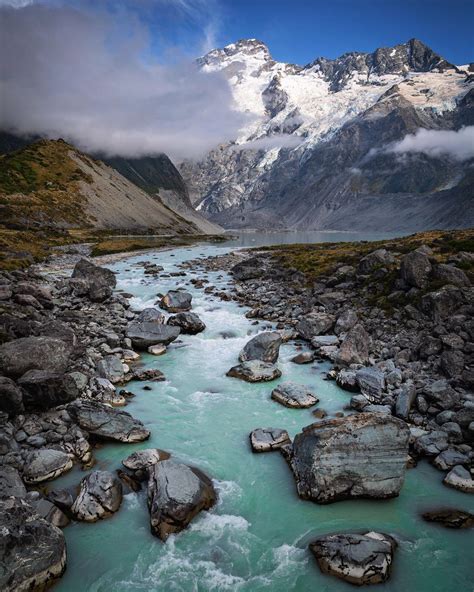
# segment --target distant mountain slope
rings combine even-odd
[[[217,147],[199,162],[183,162],[179,168],[187,184],[193,204],[211,219],[229,228],[246,227],[269,228],[416,230],[433,226],[462,227],[474,224],[472,173],[472,161],[461,162],[448,156],[417,153],[394,154],[389,146],[421,128],[436,130],[459,130],[462,126],[473,125],[472,94],[473,82],[469,67],[455,67],[419,41],[414,39],[391,48],[381,48],[372,53],[348,53],[335,60],[320,58],[304,67],[274,61],[265,45],[257,40],[244,40],[210,52],[198,61],[205,71],[221,71],[226,75],[232,88],[236,107],[250,116],[248,122],[234,141]]]

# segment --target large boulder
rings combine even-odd
[[[26,488],[20,475],[17,469],[8,465],[0,466],[0,499],[12,496],[22,498],[26,497]]]
[[[339,315],[335,324],[334,329],[334,334],[339,335],[348,331],[357,324],[358,319],[358,315],[354,310],[348,309]]]
[[[395,540],[388,535],[374,532],[369,532],[365,534],[332,534],[319,537],[310,544],[310,548],[322,572],[332,575],[354,585],[376,584],[384,582],[389,578],[396,544]]]
[[[244,362],[231,368],[226,374],[228,376],[238,378],[247,382],[266,382],[281,377],[281,371],[273,364],[256,360],[250,360],[252,361]]]
[[[21,389],[16,385],[14,381],[9,378],[0,375],[0,410],[12,417],[24,412],[23,395]]]
[[[121,359],[117,354],[111,354],[106,356],[97,363],[97,371],[99,376],[108,380],[113,384],[121,383],[124,379],[124,370],[123,365]]]
[[[443,508],[441,509],[429,511],[422,514],[423,519],[429,522],[435,522],[440,524],[445,527],[457,529],[464,528],[470,528],[474,527],[474,515],[468,512],[450,508]]]
[[[177,313],[182,312],[188,311],[191,309],[192,295],[187,292],[179,290],[170,290],[167,294],[163,296],[160,302],[160,307],[169,312]]]
[[[451,470],[446,476],[443,481],[444,484],[450,487],[466,493],[474,493],[474,480],[471,475],[469,471],[462,466],[458,465],[451,469]]]
[[[370,338],[361,323],[357,324],[349,330],[341,344],[335,361],[340,365],[347,366],[353,364],[363,364],[368,363]]]
[[[401,260],[400,272],[400,276],[407,286],[423,289],[427,285],[432,268],[430,261],[426,254],[418,250],[415,250],[403,256]]]
[[[250,433],[250,439],[252,450],[255,452],[264,452],[276,450],[286,445],[291,443],[288,432],[286,430],[277,428],[257,428]]]
[[[133,472],[135,477],[139,480],[145,479],[148,475],[148,469],[153,465],[164,460],[168,460],[171,455],[167,452],[160,449],[154,448],[152,449],[147,449],[134,452],[122,461],[123,466]]]
[[[278,360],[279,354],[279,349],[282,343],[281,335],[277,332],[264,332],[257,335],[248,342],[241,351],[239,355],[239,361],[244,362],[252,360],[259,360],[270,363],[274,363]]]
[[[434,279],[440,282],[457,286],[462,287],[470,286],[470,281],[466,274],[460,269],[452,265],[444,264],[439,264],[434,267],[433,274]]]
[[[378,249],[370,253],[360,259],[357,270],[358,273],[366,275],[371,273],[381,268],[394,263],[395,259],[393,255],[385,249]]]
[[[291,382],[285,382],[280,384],[271,392],[271,398],[283,405],[290,408],[307,408],[313,406],[320,401],[313,391],[309,387]]]
[[[182,464],[176,463],[171,460],[165,460],[152,466],[149,470],[148,493],[148,503],[150,514],[151,532],[165,542],[170,534],[179,532],[184,529],[199,512],[210,509],[216,501],[216,493],[210,479],[198,469]]]
[[[176,339],[180,333],[180,327],[163,324],[160,318],[153,320],[148,320],[142,321],[138,319],[132,321],[127,325],[126,336],[131,340],[134,347],[138,349],[146,349],[150,346],[160,344],[167,345]]]
[[[303,317],[296,326],[296,330],[301,338],[309,341],[315,336],[329,332],[333,328],[335,320],[334,316],[326,313],[322,313],[314,312],[316,313],[311,313]]]
[[[408,450],[409,430],[405,422],[386,414],[372,413],[362,413],[341,418],[319,422],[304,428],[302,433],[296,435],[293,446],[292,468],[296,479],[298,492],[301,497],[320,503],[325,503],[352,498],[388,498],[397,496],[403,484]]]
[[[169,318],[167,324],[172,326],[176,326],[180,328],[181,333],[194,335],[199,333],[205,330],[206,326],[196,313],[189,312],[181,312]]]
[[[356,373],[356,380],[362,394],[367,397],[368,400],[372,402],[378,402],[381,398],[385,389],[385,375],[380,369],[373,367],[365,367],[360,369]]]
[[[20,377],[28,371],[34,369],[60,373],[65,371],[68,365],[72,350],[70,346],[60,339],[49,337],[35,336],[17,339],[6,343],[0,346],[0,371],[4,374],[10,377]]]
[[[53,449],[42,448],[31,453],[28,458],[23,472],[24,481],[28,484],[33,484],[40,483],[54,479],[71,469],[73,465],[71,458],[65,452]]]
[[[230,271],[234,278],[239,281],[245,281],[250,279],[254,279],[260,277],[264,273],[261,265],[261,261],[259,258],[253,257],[240,262],[233,266]]]
[[[119,509],[122,499],[122,485],[119,479],[111,473],[107,471],[94,471],[81,480],[80,489],[79,493],[71,508],[72,513],[77,520],[88,522],[93,522],[106,517],[114,513]]]
[[[396,400],[395,405],[395,415],[401,419],[407,420],[413,403],[414,403],[416,396],[416,390],[415,385],[411,382],[406,382],[401,388]]]
[[[141,421],[132,417],[130,414],[122,410],[115,409],[104,404],[94,401],[82,400],[78,400],[68,405],[68,411],[73,420],[84,430],[90,434],[100,439],[124,442],[137,442],[145,440],[150,436],[150,431],[144,427]]]
[[[79,394],[80,390],[75,379],[74,373],[69,374],[65,374],[41,370],[28,370],[18,381],[18,385],[23,389],[23,401],[25,409],[29,411],[44,410],[67,403],[75,399]]]
[[[443,321],[452,315],[455,310],[459,307],[463,300],[462,294],[459,288],[453,286],[447,285],[436,291],[430,292],[423,296],[421,302],[421,307],[424,313],[428,315],[433,320],[438,323]]]
[[[11,497],[0,501],[0,578],[0,589],[5,592],[43,591],[50,587],[64,572],[66,565],[66,544],[62,531],[39,516],[31,506],[23,499]]]
[[[111,296],[116,285],[116,278],[114,273],[109,269],[100,267],[85,259],[82,259],[76,264],[71,277],[87,281],[87,293],[90,299],[95,302],[101,302],[107,299]]]

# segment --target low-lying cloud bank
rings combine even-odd
[[[474,158],[474,126],[466,126],[457,131],[441,130],[432,130],[420,129],[414,134],[407,135],[401,140],[387,147],[385,151],[397,154],[403,154],[411,152],[423,153],[432,157],[448,156],[459,161],[464,161]]]
[[[108,155],[139,156],[164,152],[176,160],[199,157],[218,144],[234,138],[244,122],[244,115],[233,108],[233,99],[227,82],[219,73],[203,73],[194,63],[160,64],[151,58],[148,30],[137,20],[117,21],[106,14],[61,7],[31,5],[23,8],[0,7],[2,50],[0,61],[0,83],[2,87],[2,103],[0,111],[0,129],[23,135],[40,135],[53,138],[62,137],[88,152],[103,152]]]

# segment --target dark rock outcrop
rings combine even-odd
[[[60,339],[50,337],[36,336],[22,338],[7,342],[0,346],[0,370],[9,377],[18,378],[30,370],[42,370],[52,372],[64,372],[68,365],[71,353],[71,349],[69,345]]]
[[[260,360],[269,363],[276,363],[279,356],[279,349],[282,343],[281,335],[277,332],[264,332],[257,335],[246,344],[239,355],[239,361],[244,362],[255,360]]]
[[[106,517],[114,513],[119,509],[122,499],[122,486],[120,480],[111,473],[107,471],[94,471],[81,480],[80,489],[78,495],[73,504],[71,510],[77,520],[88,522],[93,522]]]
[[[196,313],[188,312],[182,312],[170,317],[167,322],[168,325],[180,327],[181,333],[186,334],[194,335],[199,333],[205,330],[206,326]]]
[[[86,259],[81,259],[76,265],[72,274],[72,278],[80,279],[85,281],[85,289],[90,299],[94,302],[101,302],[107,299],[111,296],[116,285],[116,279],[115,275],[111,270],[97,266]]]
[[[163,296],[160,302],[160,307],[168,311],[169,312],[176,313],[189,311],[191,309],[192,295],[187,292],[179,290],[170,290],[167,294]]]

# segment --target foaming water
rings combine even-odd
[[[223,302],[194,288],[188,277],[146,277],[137,262],[147,259],[165,267],[165,273],[176,271],[182,261],[224,252],[229,246],[199,246],[143,255],[115,264],[119,288],[133,294],[132,307],[137,310],[153,305],[159,294],[181,285],[193,293],[193,308],[207,325],[206,331],[196,336],[183,336],[162,356],[142,355],[144,366],[163,370],[167,381],[149,384],[153,390],[143,391],[144,383],[129,383],[126,388],[135,393],[126,410],[142,420],[152,433],[149,441],[134,445],[107,444],[96,451],[97,468],[114,471],[131,452],[154,446],[170,451],[176,460],[199,466],[213,478],[219,500],[211,512],[200,514],[187,530],[163,543],[150,534],[145,491],[126,494],[121,510],[111,518],[95,524],[73,524],[65,529],[68,547],[68,569],[56,589],[61,592],[205,592],[210,591],[267,592],[308,591],[329,592],[349,590],[349,585],[321,574],[307,548],[314,536],[335,531],[373,529],[393,534],[400,542],[392,578],[382,589],[392,592],[443,592],[452,588],[461,592],[472,590],[470,576],[472,536],[469,532],[447,530],[418,518],[421,511],[445,505],[474,511],[474,504],[469,496],[442,486],[442,473],[424,463],[409,472],[401,495],[393,500],[374,502],[359,500],[321,506],[298,499],[291,473],[279,453],[252,454],[247,434],[256,427],[283,427],[293,436],[314,420],[310,410],[291,410],[270,400],[271,389],[280,381],[292,380],[310,385],[320,397],[319,407],[331,414],[342,410],[352,396],[324,378],[328,364],[296,365],[289,361],[298,350],[291,344],[282,345],[279,365],[284,376],[269,384],[248,384],[224,375],[236,361],[242,346],[267,323],[255,325],[245,317],[246,310],[233,302]],[[77,469],[54,482],[53,487],[76,483],[84,474]],[[215,287],[225,288],[229,280],[227,274],[211,272],[205,274]],[[301,239],[294,233],[290,233],[294,243]]]

